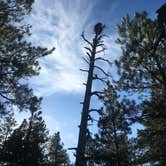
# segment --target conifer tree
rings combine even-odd
[[[0,130],[0,144],[3,144],[12,133],[14,127],[16,127],[16,121],[14,117],[14,114],[13,113],[9,113],[11,114],[7,114],[3,119],[1,119],[0,123],[1,121],[0,125],[1,123]]]
[[[63,147],[63,143],[61,143],[60,133],[58,132],[56,133],[52,136],[51,137],[49,142],[48,151],[48,158],[49,166],[69,166],[70,164],[69,158],[67,153],[65,149]]]
[[[121,25],[118,25],[118,30],[120,37],[117,42],[121,44],[123,50],[123,54],[120,58],[116,63],[118,67],[120,76],[119,84],[124,90],[142,92],[149,97],[143,101],[140,108],[141,113],[137,116],[141,116],[137,120],[144,125],[145,129],[139,131],[138,136],[138,145],[142,151],[139,160],[139,164],[151,163],[156,165],[160,165],[164,166],[166,162],[166,158],[165,154],[166,150],[165,143],[165,137],[166,129],[165,131],[166,121],[165,111],[166,109],[165,105],[166,95],[166,56],[165,58],[166,50],[166,26],[165,21],[166,15],[165,4],[157,11],[158,15],[158,18],[153,20],[149,18],[146,12],[140,13],[136,13],[132,19],[128,16],[124,17]]]
[[[45,151],[44,146],[48,139],[48,133],[44,120],[43,120],[41,115],[41,111],[38,110],[39,108],[40,99],[35,98],[34,96],[31,101],[30,110],[31,115],[29,119],[29,120],[24,119],[22,123],[18,128],[14,130],[10,137],[3,143],[3,154],[1,157],[1,162],[10,166],[16,166],[14,165],[21,166],[30,166],[28,165],[35,166],[40,166],[46,163],[44,153],[45,155],[44,149]]]
[[[11,0],[5,1],[7,0],[2,0],[0,3],[0,111],[0,115],[4,114],[6,110],[10,111],[9,106],[14,105],[12,104],[19,106],[19,108],[24,109],[28,104],[29,100],[28,96],[31,91],[26,83],[20,80],[22,80],[38,74],[40,68],[39,64],[38,59],[52,52],[52,50],[47,50],[46,48],[38,47],[34,47],[31,43],[27,41],[28,36],[30,36],[30,25],[25,25],[22,21],[25,17],[31,10],[32,5],[35,0]]]
[[[119,101],[119,97],[117,93],[112,85],[108,84],[107,88],[104,91],[104,93],[101,99],[102,100],[104,104],[105,110],[98,121],[99,133],[94,136],[96,137],[92,139],[90,143],[91,144],[89,150],[89,159],[94,162],[100,164],[104,166],[127,166],[132,165],[132,153],[130,150],[130,142],[127,135],[131,133],[130,124],[131,122],[129,116],[129,110],[131,106],[133,104],[130,104],[130,106],[126,106],[126,102]]]

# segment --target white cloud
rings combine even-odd
[[[32,26],[32,33],[31,40],[33,44],[38,45],[49,48],[55,47],[56,49],[52,54],[40,60],[40,63],[42,68],[38,77],[33,77],[30,82],[35,88],[36,94],[44,96],[47,96],[57,92],[78,93],[82,92],[85,88],[81,85],[86,79],[85,75],[78,70],[81,68],[85,68],[85,65],[81,57],[84,53],[83,48],[84,43],[81,39],[80,35],[84,29],[87,31],[94,20],[90,20],[91,15],[93,11],[93,7],[95,6],[94,2],[85,0],[84,1],[78,0],[67,1],[63,0],[59,1],[60,0],[36,0],[29,21]],[[106,37],[106,45],[108,45],[108,49],[107,53],[110,54],[109,58],[114,59],[119,53],[119,46],[114,44],[114,40],[116,36],[113,35],[110,39],[110,35],[107,39]]]
[[[78,0],[74,0],[68,4],[65,0],[58,1],[60,0],[37,0],[34,5],[29,21],[32,26],[32,33],[31,40],[33,44],[42,46],[50,48],[55,47],[56,49],[53,54],[48,56],[44,58],[40,61],[42,68],[38,77],[34,77],[31,81],[31,83],[35,88],[37,93],[41,95],[51,95],[52,93],[64,91],[67,92],[76,92],[80,93],[83,89],[82,83],[85,78],[79,70],[79,68],[83,67],[84,65],[81,58],[82,53],[81,39],[80,35],[88,21],[89,16],[92,10],[93,6],[89,1],[88,3]]]

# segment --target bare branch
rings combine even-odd
[[[88,70],[80,69],[80,71],[86,72],[90,72]]]
[[[88,121],[89,121],[93,122],[93,118],[89,115],[88,116]]]
[[[98,93],[103,94],[105,92],[101,91],[95,91],[90,93],[93,95],[94,95]]]
[[[12,101],[10,102],[14,102],[14,99],[12,99],[6,96],[1,93],[0,92],[0,96],[7,100]]]
[[[88,54],[89,59],[91,59],[91,54],[90,56],[89,52],[86,52],[87,56]]]
[[[104,71],[101,67],[97,66],[93,66],[96,68],[101,71],[104,75],[109,77],[110,75]]]
[[[99,46],[104,47],[104,44],[102,43],[98,44],[97,43],[97,47],[101,47]]]
[[[106,77],[101,78],[96,75],[95,76],[94,78],[93,76],[93,80],[99,80],[104,83],[107,84],[108,81],[105,79],[109,79]]]
[[[111,64],[113,63],[108,60],[104,58],[100,57],[94,59],[96,60],[94,61],[101,60],[108,63],[110,66],[113,65]]]
[[[90,108],[89,113],[92,112],[96,112],[100,115],[104,114],[103,113],[103,107],[99,108],[101,109],[91,109]]]
[[[85,38],[84,32],[83,31],[81,35],[83,39],[83,40],[89,44],[89,45],[93,46],[92,43]]]
[[[101,97],[104,92],[100,91],[93,91],[95,92],[91,92],[91,96],[96,95],[99,99]]]
[[[107,79],[109,78],[107,77],[105,77],[101,78],[97,76],[99,75],[95,74],[95,77],[94,75],[93,80],[100,79],[104,80]]]
[[[88,60],[84,57],[82,57],[84,61],[88,64],[90,64]]]
[[[100,42],[101,40],[104,36],[105,35],[101,35],[97,38]]]
[[[86,47],[83,47],[90,52],[91,54],[92,52],[92,50],[90,48]]]
[[[96,54],[98,54],[105,51],[107,49],[105,48],[102,49],[98,51],[96,51]]]

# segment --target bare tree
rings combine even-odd
[[[87,138],[88,133],[89,135],[88,126],[88,121],[91,120],[92,122],[93,118],[90,116],[90,112],[95,111],[96,111],[101,114],[101,109],[90,109],[90,104],[91,98],[94,94],[95,95],[99,98],[101,94],[102,96],[102,91],[96,91],[92,92],[92,84],[94,80],[99,80],[103,82],[105,82],[109,75],[108,73],[104,71],[101,67],[96,65],[95,62],[97,61],[101,61],[101,60],[109,64],[110,64],[109,60],[105,59],[104,58],[100,56],[95,56],[105,51],[105,48],[103,39],[104,35],[102,34],[105,27],[106,26],[101,23],[97,23],[94,27],[94,33],[95,33],[94,37],[92,41],[89,41],[85,36],[83,31],[82,36],[82,37],[84,41],[88,44],[89,47],[83,47],[87,50],[86,55],[87,56],[83,57],[84,61],[88,64],[89,68],[88,70],[81,69],[81,71],[89,73],[88,74],[87,82],[83,84],[87,87],[86,88],[83,104],[81,120],[79,134],[78,145],[76,149],[76,161],[75,165],[78,166],[86,166],[86,161],[85,150]],[[94,69],[95,69],[101,72],[104,76],[104,78],[100,78],[97,74],[94,74]]]

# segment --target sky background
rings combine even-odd
[[[85,34],[90,40],[93,34],[92,30],[95,23],[101,22],[106,25],[105,33],[107,36],[105,39],[105,43],[107,50],[104,56],[112,61],[119,57],[121,54],[120,46],[115,44],[114,42],[118,35],[116,31],[116,25],[121,23],[121,18],[128,13],[132,17],[136,11],[138,12],[147,11],[150,18],[155,18],[156,16],[155,12],[161,5],[165,3],[165,0],[36,0],[33,6],[31,15],[25,19],[27,23],[32,25],[32,34],[29,40],[35,45],[50,48],[55,47],[56,49],[52,54],[40,60],[40,64],[42,67],[40,75],[29,80],[30,86],[34,88],[36,94],[43,97],[41,108],[43,112],[43,117],[51,134],[57,131],[60,131],[62,140],[66,148],[72,147],[76,147],[77,143],[78,130],[78,126],[80,122],[80,118],[82,106],[80,103],[83,99],[85,90],[82,83],[86,81],[86,74],[83,73],[78,69],[87,67],[81,57],[84,55],[84,48],[85,44],[81,38],[81,32],[85,30]],[[99,64],[107,71],[109,71],[116,76],[114,67],[111,68],[103,64]],[[29,116],[25,113],[16,114],[19,122],[26,116]],[[97,101],[93,99],[93,107],[100,107]],[[99,87],[96,83],[93,87],[95,89]],[[74,159],[70,152],[72,162]],[[134,132],[136,132],[135,128]]]

